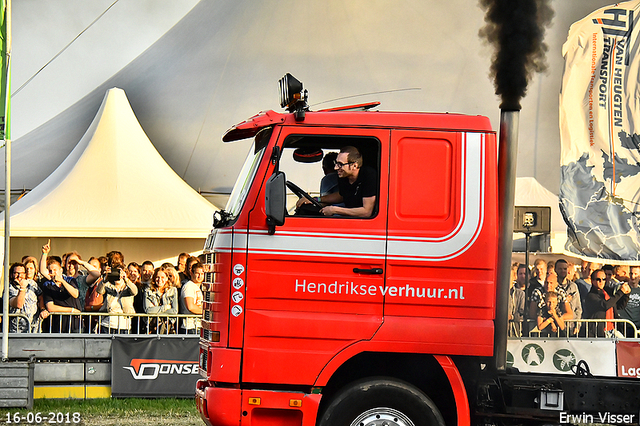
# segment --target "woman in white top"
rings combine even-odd
[[[183,284],[180,295],[180,314],[195,314],[202,315],[203,294],[201,289],[201,285],[204,279],[204,267],[200,262],[192,264],[190,272],[191,279]],[[181,325],[181,332],[188,334],[196,334],[200,323],[199,319],[195,318],[184,318]]]

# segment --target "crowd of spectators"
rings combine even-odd
[[[640,330],[640,266],[606,265],[585,261],[578,265],[561,258],[554,261],[548,261],[538,258],[530,269],[526,264],[513,263],[509,302],[509,337],[531,336],[539,336],[635,337],[636,329]],[[616,320],[625,320],[634,324],[635,328],[625,322]],[[582,321],[578,320],[600,320],[598,321]]]
[[[176,265],[165,263],[156,268],[151,261],[126,263],[123,254],[117,250],[85,261],[75,251],[58,256],[50,255],[51,247],[49,242],[42,247],[41,260],[25,255],[20,262],[11,265],[9,273],[9,314],[20,314],[10,318],[9,329],[10,333],[59,332],[85,332],[108,334],[169,334],[174,333],[197,334],[200,324],[196,317],[178,318],[178,314],[201,315],[203,300],[202,286],[205,270],[202,259],[182,252],[178,257]],[[509,337],[533,335],[546,336],[634,337],[635,329],[609,320],[620,319],[630,321],[640,331],[640,266],[602,265],[585,261],[578,265],[564,259],[548,262],[538,258],[532,266],[513,263],[509,298]],[[582,324],[581,319],[596,319],[601,321]],[[136,316],[131,314],[149,314],[149,316]]]
[[[21,261],[11,265],[9,273],[9,312],[11,316],[9,322],[9,333],[59,332],[115,334],[169,334],[173,333],[196,334],[200,327],[200,321],[194,317],[181,317],[177,315],[198,315],[202,313],[203,295],[201,287],[205,270],[202,259],[182,252],[178,257],[176,265],[165,263],[156,268],[151,261],[125,263],[124,255],[118,251],[111,251],[104,256],[92,257],[86,261],[75,251],[58,256],[51,254],[50,240],[42,248],[40,260],[28,255],[23,257]]]

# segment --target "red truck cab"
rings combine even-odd
[[[263,112],[229,130],[223,140],[255,139],[226,207],[219,215],[205,248],[207,267],[200,360],[202,379],[197,383],[196,400],[204,421],[210,425],[340,425],[365,424],[414,425],[433,424],[462,425],[470,423],[469,401],[456,358],[493,356],[498,240],[497,159],[496,135],[486,117],[444,113],[385,112],[342,109],[312,112],[300,107],[300,96],[288,113]],[[362,154],[364,165],[376,170],[378,191],[372,217],[325,216],[294,209],[298,196],[317,197],[323,172],[320,163],[312,161],[346,146],[355,146]]]

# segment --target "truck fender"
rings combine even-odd
[[[442,368],[450,384],[455,401],[458,422],[457,426],[470,426],[470,411],[468,397],[464,383],[457,367],[451,358],[445,355],[433,355],[434,358]],[[361,341],[349,346],[334,356],[319,374],[314,386],[321,387],[326,386],[328,382],[339,367],[353,357],[363,352],[388,352],[388,346],[382,343],[367,341]]]
[[[457,410],[458,426],[470,426],[470,411],[467,393],[462,378],[458,369],[450,357],[441,355],[435,355],[434,357],[443,369],[450,383],[454,396]]]

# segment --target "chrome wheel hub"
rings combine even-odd
[[[400,412],[391,408],[381,407],[377,407],[367,411],[358,416],[351,424],[351,426],[415,426],[414,424],[407,416]]]

